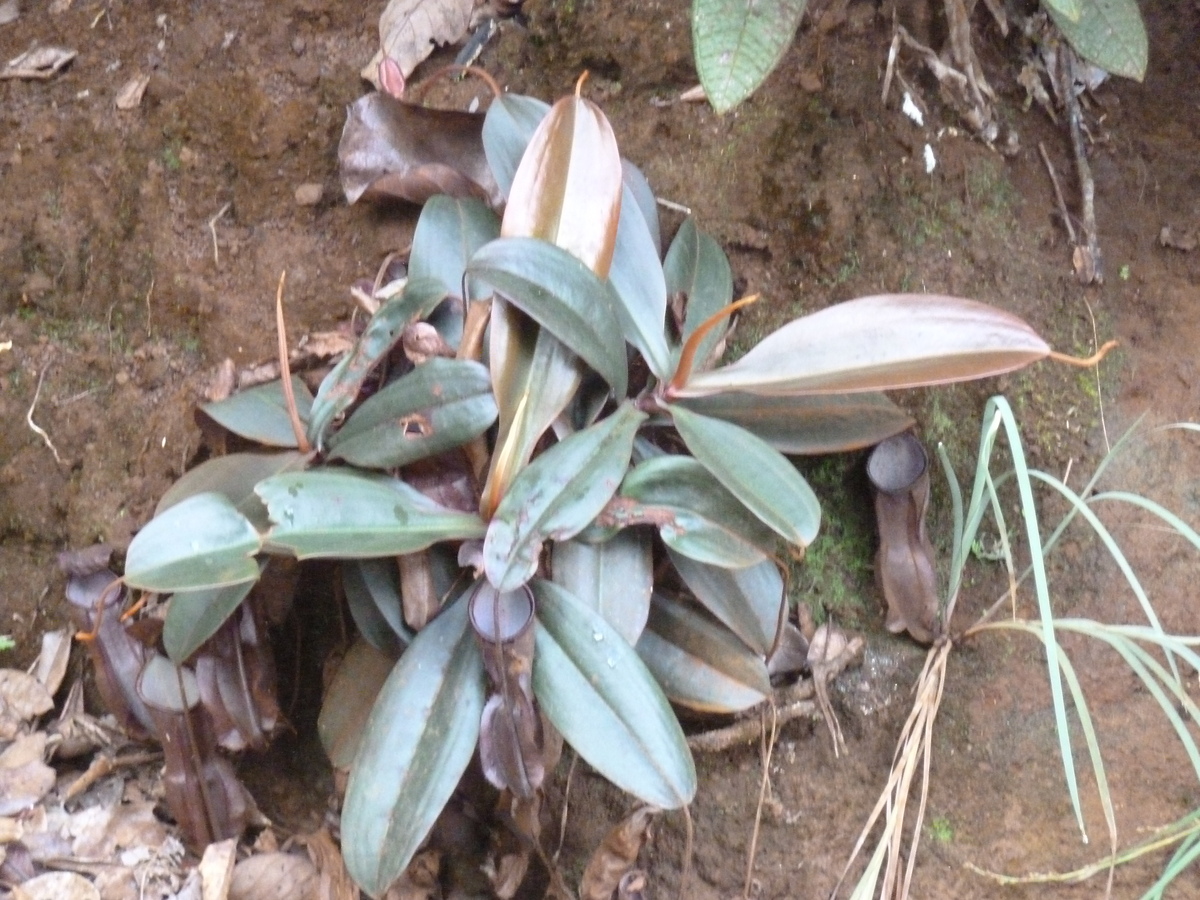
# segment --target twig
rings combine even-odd
[[[1060,76],[1063,83],[1063,92],[1081,194],[1081,212],[1084,244],[1077,244],[1074,262],[1078,279],[1082,284],[1103,283],[1103,264],[1096,226],[1094,202],[1094,183],[1087,158],[1082,126],[1082,110],[1074,88],[1078,57],[1070,47],[1064,44],[1061,48]]]
[[[679,203],[660,197],[655,197],[656,203],[664,208],[686,215],[692,215],[691,208]]]
[[[283,294],[286,278],[286,271],[282,271],[277,290],[276,307],[276,318],[281,379],[288,413],[299,450],[304,454],[312,450],[298,412],[292,383],[283,310]]]
[[[27,412],[26,419],[28,427],[42,438],[47,447],[51,450],[57,463],[62,464],[62,460],[55,446],[46,431],[35,423],[33,419],[33,413],[39,400],[44,378],[50,363],[46,363],[40,373],[32,402]]]
[[[770,764],[778,733],[778,719],[775,707],[771,702],[771,725],[768,738],[766,724],[766,710],[760,712],[760,723],[762,730],[762,737],[760,741],[760,753],[762,765],[762,776],[760,784],[760,792],[750,844],[747,856],[747,862],[743,892],[743,897],[749,900],[753,876],[753,871],[761,825],[762,812],[770,784]]]
[[[1072,246],[1077,245],[1077,238],[1071,218],[1066,205],[1062,189],[1055,169],[1048,155],[1043,142],[1039,142],[1038,147],[1039,151],[1050,176],[1061,215],[1068,233]]]
[[[146,328],[148,338],[153,336],[152,327],[152,311],[151,300],[155,284],[155,279],[152,275],[148,289],[145,296],[145,303],[147,311]]]
[[[219,266],[219,254],[217,234],[215,228],[216,223],[226,214],[231,207],[231,202],[227,202],[208,222],[208,227],[212,237],[214,256],[214,264]]]

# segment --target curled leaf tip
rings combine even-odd
[[[1110,340],[1100,347],[1096,353],[1086,358],[1080,358],[1071,355],[1053,351],[1049,352],[1049,358],[1055,361],[1083,368],[1094,367],[1113,349],[1119,345],[1118,340]]]
[[[667,397],[685,386],[694,366],[696,354],[700,345],[709,332],[719,323],[744,307],[753,304],[761,298],[761,294],[752,294],[729,304],[710,316],[695,329],[684,344],[676,371],[667,388]]]
[[[588,70],[584,70],[579,77],[576,83],[575,90],[575,95],[578,100],[581,96],[581,93],[584,82],[586,81],[590,74]]]

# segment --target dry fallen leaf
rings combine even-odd
[[[45,764],[46,735],[42,732],[19,737],[0,756],[0,815],[12,815],[30,809],[54,787],[56,775],[54,770]]]
[[[633,868],[657,810],[651,807],[644,806],[638,808],[608,833],[589,861],[581,880],[579,896],[581,900],[611,900],[622,878]]]
[[[307,858],[289,853],[277,852],[249,857],[235,866],[228,896],[229,900],[317,900],[318,874],[314,866]]]
[[[85,878],[72,872],[54,872],[38,876],[21,884],[20,890],[28,900],[100,900],[100,894],[93,884]]]
[[[433,51],[434,46],[457,42],[465,35],[469,27],[475,0],[391,0],[381,16],[379,28],[380,34],[380,49],[363,70],[361,76],[379,88],[378,75],[379,65],[385,55],[397,62],[405,78]]]
[[[139,74],[127,81],[118,92],[115,98],[115,105],[118,110],[127,111],[133,110],[140,106],[145,92],[150,80],[150,75]]]
[[[53,709],[53,701],[49,691],[37,678],[22,671],[3,668],[0,672],[0,717],[7,713],[20,721],[30,720]]]
[[[238,843],[237,839],[229,839],[208,845],[198,866],[202,888],[202,900],[226,900],[231,888]]]
[[[47,80],[57,74],[76,57],[78,52],[64,48],[46,46],[34,48],[10,60],[4,68],[0,70],[0,79]]]
[[[64,628],[43,634],[41,651],[31,673],[46,689],[50,695],[56,694],[64,679],[71,649],[71,637],[69,631]]]
[[[311,860],[319,875],[318,896],[320,900],[358,900],[359,890],[350,877],[340,851],[327,830],[323,828],[313,834],[297,838],[305,847]]]

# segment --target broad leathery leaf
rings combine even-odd
[[[1084,4],[1088,0],[1043,0],[1044,4],[1052,13],[1056,12],[1072,22],[1078,22],[1082,14]]]
[[[178,503],[150,521],[134,538],[127,553],[124,582],[132,587],[165,593],[223,587],[255,581],[259,575],[259,566],[252,557],[262,548],[262,540],[248,519],[222,494],[208,492],[195,495]]]
[[[397,561],[393,558],[345,560],[341,566],[342,585],[353,620],[361,636],[380,652],[398,657],[413,639],[413,634],[404,622]]]
[[[216,492],[228,498],[240,512],[248,518],[257,530],[265,532],[270,526],[266,508],[254,492],[255,485],[266,478],[287,471],[300,470],[306,467],[313,455],[293,451],[267,454],[259,453],[237,453],[211,458],[185,473],[160,499],[155,510],[156,516],[185,499],[206,492]]]
[[[551,567],[553,581],[600,615],[632,646],[645,628],[653,585],[653,567],[651,533],[646,529],[628,527],[603,543],[589,544],[574,540],[556,542],[552,548]]]
[[[349,769],[358,751],[369,714],[398,657],[384,653],[360,636],[351,646],[339,664],[331,682],[324,693],[317,724],[319,739],[334,769]]]
[[[467,263],[479,247],[499,236],[499,220],[495,213],[480,201],[472,199],[455,199],[442,195],[429,199],[423,208],[413,235],[408,274],[410,278],[436,278],[449,296],[462,296],[464,272]],[[483,299],[483,292],[468,286],[466,299]]]
[[[621,789],[662,809],[676,809],[690,802],[697,788],[695,766],[677,719],[661,689],[633,648],[598,614],[555,584],[537,579],[531,584],[538,603],[533,688],[541,709],[566,740],[594,768]]]
[[[686,456],[668,455],[647,459],[633,468],[622,483],[619,496],[636,502],[630,514],[634,521],[649,519],[657,525],[665,545],[695,560],[729,568],[739,568],[759,563],[775,550],[778,540],[774,532],[759,520],[698,461]]]
[[[657,246],[643,211],[627,184],[623,189],[623,197],[617,231],[615,252],[609,278],[618,300],[615,310],[626,340],[640,352],[654,375],[664,381],[670,377],[673,367],[665,336],[667,290]]]
[[[657,595],[653,597],[648,626],[636,646],[637,651],[672,702],[706,713],[732,713],[744,710],[763,702],[771,693],[770,679],[763,657],[754,653],[725,628],[693,606]]]
[[[776,564],[771,559],[742,569],[730,569],[696,561],[668,548],[668,555],[684,583],[700,603],[756,653],[766,656],[774,645],[777,632],[783,620],[782,612],[786,599],[783,579]]]
[[[405,869],[449,799],[473,755],[478,737],[485,692],[483,666],[468,620],[466,602],[460,599],[419,632],[388,677],[371,711],[350,776],[341,824],[343,849],[348,870],[357,883],[373,896],[380,896]]]
[[[690,452],[746,507],[777,533],[793,544],[804,547],[816,536],[820,522],[820,505],[810,487],[791,463],[768,444],[741,427],[713,418],[706,417],[677,406],[670,406],[670,412],[676,427]]]
[[[431,358],[363,402],[344,425],[329,441],[329,458],[345,460],[360,467],[384,469],[403,466],[463,445],[484,432],[496,420],[496,404],[488,371],[482,364],[469,360]]]
[[[1048,10],[1055,23],[1078,54],[1091,63],[1109,72],[1141,82],[1145,75],[1148,63],[1148,39],[1145,25],[1136,0],[1079,0],[1080,14],[1074,19],[1049,2]]]
[[[298,444],[288,411],[281,381],[277,380],[235,394],[223,400],[202,405],[199,410],[227,430],[244,438],[267,446],[294,449]],[[291,376],[298,416],[303,425],[309,420],[313,399],[311,392],[299,377]]]
[[[484,544],[484,568],[490,582],[500,591],[514,590],[534,575],[544,540],[568,540],[589,525],[616,491],[629,464],[634,436],[646,415],[627,402],[607,418],[549,448],[517,475],[491,518]]]
[[[668,251],[663,266],[669,295],[681,293],[686,297],[686,314],[681,338],[684,343],[698,326],[728,305],[733,299],[732,271],[725,253],[712,237],[698,228],[692,217],[688,217],[681,225]],[[707,368],[713,352],[728,330],[728,320],[711,329],[701,342],[695,358],[698,367]]]
[[[1002,374],[1047,357],[1051,348],[1021,318],[981,303],[942,295],[892,294],[848,300],[791,322],[769,335],[735,363],[711,371],[694,373],[674,397],[697,397],[732,390],[764,395],[806,394],[887,390],[942,384]]]
[[[622,167],[615,136],[608,120],[596,104],[573,94],[558,100],[538,125],[525,150],[510,189],[500,230],[504,237],[540,238],[572,254],[603,280],[608,276],[615,244],[622,194]]]
[[[307,438],[319,449],[323,449],[327,432],[334,419],[357,399],[369,374],[400,340],[405,327],[412,322],[427,316],[446,298],[447,292],[440,279],[411,276],[400,295],[384,303],[370,319],[352,351],[340,360],[323,380],[313,404]]]
[[[482,132],[484,149],[489,166],[505,198],[509,195],[516,172],[527,147],[538,126],[550,111],[550,105],[539,99],[518,94],[503,94],[493,100],[486,114]]]
[[[846,452],[871,446],[914,426],[914,421],[901,409],[881,393],[762,396],[738,392],[723,392],[711,396],[684,400],[677,403],[693,411],[737,425],[754,434],[782,453],[793,455],[816,455]]]
[[[617,300],[610,285],[568,252],[546,241],[535,238],[498,238],[479,249],[468,265],[467,273],[484,281],[503,295],[506,301],[529,316],[581,358],[608,382],[618,397],[624,397],[627,387],[628,366],[622,329],[616,312]]]
[[[724,114],[749,96],[776,66],[792,42],[808,0],[760,0],[750,3],[745,0],[692,0],[692,30],[695,62],[700,79],[709,100],[716,112]]]
[[[622,211],[626,208],[629,199],[633,200],[642,214],[643,219],[651,236],[656,255],[661,258],[662,250],[662,238],[656,197],[641,169],[622,157],[622,175],[625,188],[631,193],[622,199]]]
[[[586,371],[586,365],[562,343],[524,314],[499,298],[492,300],[489,340],[489,366],[499,409],[499,427],[480,510],[489,518],[516,475],[529,461],[538,442],[571,401]]]
[[[381,476],[374,477],[341,470],[325,470],[276,476],[259,484],[255,491],[266,503],[274,526],[266,538],[271,545],[292,551],[299,559],[318,557],[364,558],[389,556],[418,551],[441,541],[482,538],[485,524],[476,515],[443,508],[399,479]]]
[[[162,637],[164,649],[171,660],[178,665],[183,665],[191,655],[221,627],[248,595],[254,586],[254,580],[240,584],[197,591],[178,591],[171,598],[164,623]]]

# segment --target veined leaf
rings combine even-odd
[[[652,602],[648,627],[637,644],[637,652],[673,702],[700,711],[710,713],[732,713],[747,709],[764,701],[771,693],[770,679],[763,657],[754,653],[726,629],[691,606],[655,595]]]
[[[942,295],[893,294],[861,298],[841,303],[793,321],[768,336],[734,364],[692,375],[684,387],[674,392],[674,398],[704,396],[726,391],[742,391],[762,395],[806,394],[887,390],[940,384],[1002,374],[1046,357],[1051,349],[1022,319],[984,304]]]
[[[567,540],[588,526],[615,492],[629,464],[635,432],[646,415],[626,402],[615,413],[588,429],[573,434],[543,453],[515,478],[489,524],[484,545],[484,564],[487,577],[499,591],[515,590],[535,573],[543,542],[547,539]]]
[[[679,401],[687,409],[740,426],[765,441],[780,452],[791,455],[840,453],[871,446],[912,427],[915,423],[905,412],[880,393],[761,396],[733,391]]]
[[[807,546],[817,534],[820,521],[820,506],[810,487],[791,463],[768,444],[739,426],[691,412],[679,406],[670,406],[670,412],[675,425],[689,450],[740,502],[786,540],[801,547]]]
[[[445,540],[464,540],[483,537],[485,526],[477,515],[446,509],[397,478],[366,476],[336,469],[275,476],[259,484],[256,491],[267,505],[274,526],[267,538],[272,545],[288,549],[301,559],[317,557],[368,558],[414,552]]]
[[[150,521],[134,538],[128,550],[124,580],[130,586],[145,590],[167,593],[225,587],[255,581],[259,575],[259,568],[253,557],[261,549],[262,541],[257,531],[226,497],[210,492],[196,495],[178,503]]]
[[[537,127],[523,155],[512,184],[500,231],[506,237],[539,238],[562,248],[585,265],[602,280],[607,278],[613,255],[622,196],[621,162],[611,125],[599,107],[576,94],[558,100]]]
[[[359,748],[369,714],[396,661],[395,657],[382,652],[360,636],[345,654],[323,696],[317,725],[319,738],[332,766],[336,769],[350,769]]]
[[[612,293],[612,288],[577,258],[559,247],[536,238],[501,238],[485,245],[476,253],[467,268],[468,275],[479,278],[500,292],[507,302],[524,312],[581,358],[608,382],[618,397],[626,395],[628,367],[622,330],[614,308],[618,301]]]
[[[575,540],[555,542],[552,551],[552,580],[604,618],[631,645],[636,643],[646,624],[653,584],[653,565],[650,533],[644,529],[628,527],[602,543],[590,544]]]
[[[379,652],[396,657],[411,643],[414,635],[404,622],[397,561],[393,558],[345,560],[341,566],[342,585],[353,620],[361,636]]]
[[[636,505],[627,511],[632,521],[649,521],[656,525],[666,545],[698,561],[737,569],[763,561],[779,542],[775,533],[757,518],[698,461],[687,456],[669,455],[647,459],[633,468],[625,478],[619,492],[620,497],[634,501]]]
[[[205,492],[217,492],[230,500],[238,511],[248,518],[257,530],[265,532],[270,526],[266,509],[253,490],[259,481],[281,472],[304,469],[313,455],[293,451],[277,453],[236,453],[211,458],[187,472],[166,491],[159,501],[155,511],[156,516],[185,499]]]
[[[1079,14],[1074,16],[1062,8],[1069,0],[1047,0],[1048,12],[1067,40],[1080,56],[1106,71],[1139,81],[1143,81],[1148,63],[1148,39],[1146,29],[1136,0],[1073,0],[1079,8]]]
[[[397,467],[461,446],[485,431],[496,420],[496,405],[488,369],[475,361],[432,358],[392,383],[362,403],[342,428],[329,441],[330,459],[343,459],[357,466],[382,469]]]
[[[630,186],[623,187],[623,197],[616,238],[616,249],[609,278],[618,300],[615,310],[626,340],[643,355],[652,373],[662,381],[669,379],[673,368],[665,336],[667,290],[656,240],[646,220],[644,211],[635,198]],[[657,229],[657,216],[653,225]]]
[[[662,241],[660,224],[657,207],[657,200],[643,172],[634,164],[622,157],[622,173],[624,185],[630,194],[622,198],[622,210],[626,209],[630,198],[634,201],[641,213],[652,240],[656,256],[661,257],[662,251]]]
[[[371,319],[352,351],[337,364],[324,379],[312,404],[311,422],[308,429],[309,440],[321,450],[324,445],[324,438],[335,417],[356,400],[369,373],[400,339],[406,325],[429,314],[445,299],[447,292],[439,279],[410,277],[402,293],[397,297],[383,304]]]
[[[808,0],[760,0],[751,4],[744,0],[692,0],[692,30],[696,67],[710,102],[718,113],[724,113],[749,96],[776,66],[791,43]]]
[[[1044,0],[1044,5],[1053,13],[1057,13],[1069,20],[1076,23],[1082,15],[1084,3],[1088,0]]]
[[[662,809],[676,809],[690,802],[696,791],[696,771],[679,724],[662,691],[635,652],[601,616],[554,584],[536,579],[532,584],[537,601],[538,622],[533,677],[534,691],[542,710],[582,758],[620,788]]]
[[[716,241],[697,227],[692,217],[688,217],[681,225],[667,253],[663,266],[669,295],[682,293],[687,300],[683,332],[681,336],[683,343],[704,322],[729,304],[733,297],[733,285],[731,268],[724,252]],[[728,321],[715,326],[701,342],[695,357],[697,365],[706,368],[716,346],[724,337],[728,329]]]
[[[744,642],[746,646],[765,657],[774,645],[778,629],[783,619],[781,612],[786,599],[782,577],[776,565],[768,560],[750,567],[735,570],[698,562],[668,548],[668,555],[684,583],[702,605]]]
[[[162,638],[165,649],[172,662],[182,666],[192,654],[219,629],[236,610],[254,587],[255,581],[248,581],[237,585],[194,591],[178,591],[171,598],[164,624]]]
[[[297,439],[288,413],[281,380],[276,380],[232,395],[224,400],[202,405],[200,411],[229,431],[249,440],[268,446],[293,449],[297,447]],[[293,375],[292,383],[298,414],[302,423],[308,423],[313,400],[312,394],[302,380]]]
[[[533,135],[538,126],[550,111],[550,105],[541,100],[527,96],[512,94],[503,94],[494,99],[485,116],[482,135],[486,158],[500,188],[506,197],[510,192],[517,169]]]
[[[438,195],[427,201],[421,212],[413,237],[408,274],[410,278],[429,278],[438,280],[448,296],[462,296],[465,268],[476,249],[499,236],[499,220],[495,213],[478,199],[455,199],[445,195]],[[469,290],[465,299],[482,299],[480,292]]]
[[[370,713],[349,781],[342,821],[343,851],[348,870],[357,883],[374,896],[381,896],[406,867],[454,791],[473,754],[477,742],[485,692],[482,661],[467,623],[466,602],[459,600],[421,631],[390,673]]]

